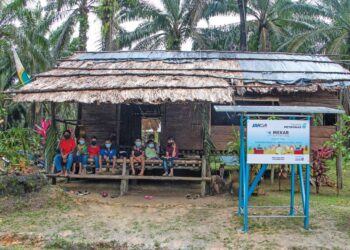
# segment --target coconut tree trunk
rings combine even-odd
[[[249,0],[237,0],[239,9],[240,19],[240,50],[242,51],[246,51],[247,49],[247,36],[246,19],[246,15],[247,1]]]
[[[261,29],[259,37],[259,51],[267,52],[270,51],[269,33],[267,28],[265,27],[267,26],[262,26]]]
[[[102,28],[101,32],[102,38],[102,50],[105,51],[112,51],[120,47],[116,44],[115,39],[116,39],[115,35],[115,26],[117,25],[115,22],[115,16],[119,9],[119,7],[118,0],[102,0],[99,9],[99,14],[98,14],[102,22]]]
[[[86,51],[87,47],[87,34],[89,26],[88,21],[88,14],[89,10],[87,4],[87,0],[82,0],[79,9],[79,50],[82,51]]]

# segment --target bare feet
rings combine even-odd
[[[142,172],[137,175],[139,176],[143,176],[145,174]]]
[[[164,173],[163,176],[168,176],[168,173]]]
[[[61,176],[62,175],[62,171],[56,173],[57,176]]]

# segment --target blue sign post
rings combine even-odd
[[[310,123],[312,114],[335,114],[339,115],[346,113],[342,110],[323,107],[291,106],[241,106],[237,105],[231,106],[215,106],[214,107],[216,112],[220,112],[240,114],[240,150],[239,189],[238,216],[243,215],[244,219],[243,231],[248,233],[248,218],[304,218],[304,228],[309,230],[309,203],[310,181]],[[289,212],[284,215],[249,215],[249,200],[267,168],[268,164],[287,164],[291,166],[290,200],[290,204],[284,207],[289,208]],[[246,124],[252,122],[249,117],[283,117],[289,120],[280,121],[276,121],[273,127],[274,120],[260,120],[256,124],[252,124],[250,128],[259,128],[263,129],[251,137],[252,141],[248,142],[246,147],[245,132]],[[299,177],[299,181],[302,205],[302,215],[296,213],[294,200],[295,186],[295,171]],[[260,164],[261,168],[250,185],[249,179],[249,175],[251,164]],[[302,173],[305,167],[305,179]],[[263,206],[271,208],[274,206]],[[247,131],[249,136],[249,127]]]
[[[267,131],[268,135],[277,134],[277,137],[269,138],[261,138],[261,145],[264,141],[267,145],[258,147],[260,148],[250,148],[246,147],[245,132],[245,124],[249,123],[250,116],[243,113],[241,113],[240,118],[240,168],[239,172],[240,176],[238,212],[238,216],[243,214],[244,220],[243,232],[248,232],[248,221],[250,217],[259,218],[304,218],[304,228],[309,230],[309,201],[310,179],[310,167],[308,155],[310,149],[309,138],[306,139],[307,143],[305,141],[305,136],[309,136],[309,134],[305,135],[303,139],[303,145],[299,146],[290,144],[293,138],[277,138],[280,133],[284,137],[293,133],[289,129],[299,129],[298,122],[294,122],[292,126],[286,125],[284,126],[285,130],[277,130],[278,132]],[[273,164],[275,160],[275,164],[291,164],[290,204],[289,214],[284,215],[257,215],[249,216],[249,200],[267,168],[268,164]],[[295,179],[295,161],[299,161],[303,163],[297,164],[300,187],[303,215],[296,215],[294,205]],[[255,164],[261,164],[261,168],[250,185],[249,181],[250,165],[247,160],[248,151],[253,154],[251,162]],[[310,116],[300,116],[294,117],[292,116],[288,119],[293,120],[297,118],[303,118],[309,125]],[[254,157],[254,150],[260,156],[258,157]],[[303,176],[303,165],[305,168],[305,179]],[[305,162],[305,156],[307,153],[307,159]],[[263,123],[263,127],[268,126]],[[249,133],[248,127],[246,132]],[[280,145],[285,142],[284,146]],[[304,125],[299,128],[302,129]],[[301,164],[306,162],[308,164]],[[262,162],[256,162],[260,160]]]

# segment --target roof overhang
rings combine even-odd
[[[215,105],[214,108],[216,112],[237,113],[242,113],[247,114],[251,113],[256,114],[344,114],[345,112],[344,110],[325,107],[321,107],[299,106],[239,106],[241,105],[235,106],[225,106]]]

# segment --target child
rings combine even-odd
[[[79,166],[79,170],[78,174],[82,174],[84,168],[84,174],[86,174],[86,169],[88,161],[88,151],[87,146],[85,143],[85,138],[81,137],[80,137],[78,141],[78,144],[76,148],[76,162],[77,162]]]
[[[100,147],[97,143],[97,140],[95,136],[94,135],[91,139],[91,143],[88,148],[88,151],[89,157],[88,161],[92,161],[95,165],[95,171],[98,172],[99,172],[99,163]]]
[[[110,139],[106,139],[104,148],[101,149],[100,154],[99,160],[99,164],[102,168],[102,161],[107,163],[106,164],[107,171],[109,171],[109,166],[112,161],[112,173],[115,173],[116,162],[117,152],[116,148],[112,145],[112,143]]]
[[[158,157],[157,144],[152,140],[150,138],[146,145],[145,152],[146,159],[151,159],[155,160],[159,158]]]
[[[178,157],[178,148],[174,138],[173,137],[169,137],[167,141],[168,143],[166,147],[166,156],[162,158],[163,162],[163,166],[165,173],[164,172],[163,176],[173,176],[174,174],[173,170],[174,160],[176,160]],[[170,170],[170,175],[169,172],[169,168]]]
[[[147,142],[148,144],[151,140],[154,144],[154,148],[155,148],[158,155],[159,155],[160,151],[160,149],[159,144],[155,141],[155,137],[154,134],[150,134],[148,138],[148,142]]]
[[[141,171],[139,174],[139,176],[143,176],[144,175],[145,161],[145,156],[144,149],[142,145],[142,143],[140,139],[136,139],[135,142],[135,144],[132,151],[130,159],[130,164],[132,172],[132,175],[135,175],[135,172],[134,163],[137,162],[141,163]]]
[[[60,140],[59,147],[60,152],[55,156],[54,161],[55,168],[57,169],[57,175],[61,175],[62,173],[62,163],[66,165],[66,169],[65,176],[68,176],[69,172],[70,171],[73,164],[74,158],[74,154],[73,154],[76,147],[76,144],[74,139],[72,139],[70,130],[66,130],[63,134],[63,138]]]

